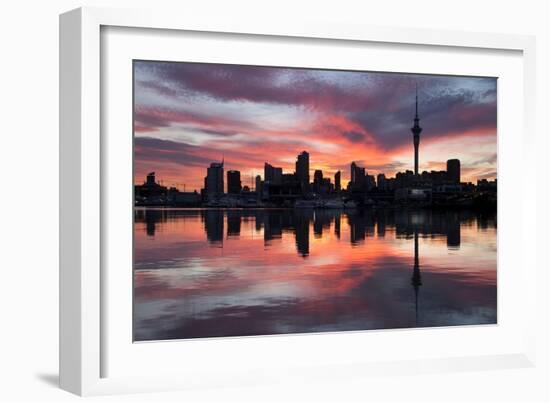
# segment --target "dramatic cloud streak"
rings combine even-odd
[[[135,145],[135,181],[140,183],[147,171],[155,170],[166,184],[186,184],[188,190],[201,188],[207,164],[225,158],[227,169],[239,169],[245,179],[261,173],[265,161],[292,171],[297,153],[305,149],[311,153],[311,169],[322,169],[329,176],[342,169],[344,184],[349,178],[349,165],[353,160],[365,165],[371,174],[381,172],[392,175],[401,170],[412,169],[412,136],[410,132],[414,110],[415,85],[418,85],[421,125],[420,170],[440,169],[448,158],[461,158],[465,181],[496,176],[496,79],[484,78],[319,70],[193,63],[134,62],[135,106],[134,123]]]

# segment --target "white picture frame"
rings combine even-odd
[[[447,346],[430,355],[401,357],[399,351],[387,360],[368,360],[363,357],[341,361],[335,356],[318,357],[315,350],[307,351],[308,345],[335,350],[334,346],[390,337],[395,344],[409,337],[437,340],[475,340],[477,329],[467,328],[448,330],[423,330],[337,334],[330,334],[321,339],[314,335],[248,338],[244,341],[213,340],[194,342],[193,349],[213,349],[222,355],[228,348],[257,357],[268,348],[277,351],[297,349],[305,352],[291,360],[278,362],[275,356],[266,359],[261,371],[251,371],[253,360],[231,363],[209,372],[209,357],[201,364],[200,357],[189,355],[189,361],[169,365],[162,354],[187,348],[183,343],[165,343],[161,352],[147,353],[136,360],[158,354],[171,370],[154,377],[146,371],[133,373],[121,365],[117,371],[107,370],[105,362],[121,347],[113,343],[106,329],[121,334],[125,331],[114,329],[110,320],[112,285],[106,286],[106,252],[109,248],[103,230],[109,205],[107,176],[114,175],[106,147],[115,146],[101,134],[109,131],[102,108],[102,94],[109,91],[102,79],[102,59],[102,30],[107,27],[185,32],[251,36],[258,40],[284,38],[300,41],[327,40],[334,46],[347,43],[375,43],[379,46],[399,45],[438,49],[467,50],[481,55],[492,52],[514,52],[516,62],[521,64],[521,85],[515,89],[522,107],[516,116],[506,117],[522,132],[503,141],[499,135],[499,153],[504,146],[521,150],[520,160],[527,161],[535,154],[535,137],[533,126],[535,79],[535,39],[529,36],[373,27],[314,21],[305,21],[299,25],[279,21],[238,19],[212,20],[162,11],[82,8],[61,15],[60,20],[60,384],[62,388],[80,395],[88,395],[153,391],[222,385],[245,385],[269,382],[292,382],[296,379],[338,379],[384,373],[391,375],[410,373],[532,366],[535,361],[535,319],[527,313],[534,312],[536,283],[535,241],[527,239],[526,234],[535,234],[535,174],[524,177],[501,164],[513,164],[513,160],[499,161],[499,172],[509,172],[511,180],[519,180],[523,189],[530,190],[519,195],[507,194],[499,179],[499,220],[507,220],[500,212],[515,204],[520,209],[522,219],[503,227],[518,230],[514,237],[514,262],[520,269],[521,282],[516,290],[525,310],[524,321],[510,325],[510,331],[504,334],[506,326],[496,327],[478,336],[488,339],[514,337],[513,341],[503,341],[498,350],[484,352],[484,345],[464,351]],[[505,305],[498,308],[510,312],[512,294],[506,294]],[[499,240],[499,266],[502,261],[501,253],[509,253]],[[119,355],[118,359],[134,363],[130,356]],[[509,195],[517,198],[502,203]],[[200,371],[189,371],[194,366],[201,367]],[[152,365],[150,361],[143,361],[143,367]],[[118,230],[125,229],[121,220]]]

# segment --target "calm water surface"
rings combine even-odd
[[[134,337],[136,341],[230,336],[440,326],[496,323],[497,303],[496,272],[496,215],[466,211],[385,211],[367,212],[332,210],[236,210],[136,209],[134,231],[135,239],[134,262]]]

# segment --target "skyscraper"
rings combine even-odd
[[[350,169],[350,181],[353,183],[357,182],[356,181],[356,171],[357,166],[354,161],[353,163],[352,161]]]
[[[358,166],[355,162],[351,162],[351,171],[350,173],[352,189],[358,191],[365,191],[365,168]]]
[[[460,184],[461,179],[460,176],[461,176],[460,169],[460,160],[456,159],[451,159],[447,160],[447,176],[448,180],[454,184]]]
[[[303,193],[308,191],[310,179],[309,170],[309,155],[305,150],[297,156],[296,165],[296,175],[302,189]]]
[[[315,170],[314,174],[313,189],[315,192],[319,193],[322,185],[323,179],[323,175],[322,170]]]
[[[241,183],[240,172],[235,170],[231,170],[227,171],[227,193],[232,194],[239,194],[241,191],[242,187]]]
[[[414,175],[418,175],[419,150],[420,136],[422,129],[419,125],[418,106],[418,93],[416,88],[415,108],[415,112],[414,125],[411,129],[413,134],[414,154]]]
[[[223,168],[224,164],[223,161],[221,163],[213,162],[211,163],[209,168],[207,168],[207,175],[205,178],[205,192],[209,199],[210,198],[222,195],[224,191],[224,181]]]
[[[337,171],[335,174],[334,179],[335,177],[335,190],[336,192],[340,192],[341,190],[341,171]]]

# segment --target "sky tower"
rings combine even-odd
[[[420,138],[420,134],[423,129],[419,126],[418,107],[418,92],[416,87],[415,110],[414,126],[411,129],[413,134],[414,152],[414,174],[418,176],[418,155]]]

